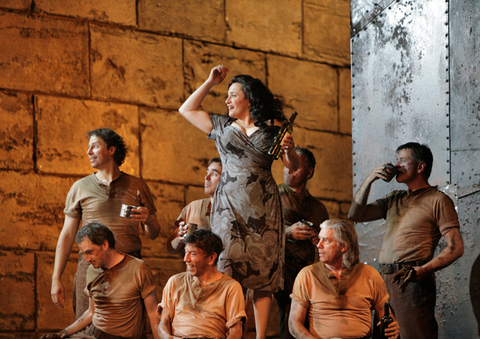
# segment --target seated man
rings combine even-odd
[[[357,236],[353,223],[345,220],[333,219],[322,222],[317,246],[320,261],[301,270],[295,281],[292,296],[292,306],[289,321],[290,332],[296,338],[369,338],[372,334],[371,324],[372,318],[371,310],[375,310],[380,320],[384,313],[384,304],[388,302],[389,297],[383,280],[380,275],[373,267],[359,263],[359,252]],[[399,329],[398,324],[392,314],[393,321],[386,330],[387,337],[398,338]]]
[[[242,337],[242,323],[245,319],[244,298],[241,285],[233,279],[217,270],[217,260],[223,249],[223,245],[221,239],[208,229],[199,229],[187,235],[183,241],[185,245],[185,255],[184,260],[187,266],[187,271],[173,276],[169,279],[163,291],[162,303],[157,307],[161,318],[158,330],[160,338],[224,338],[233,339]]]
[[[185,248],[182,242],[187,231],[186,223],[193,223],[198,225],[198,228],[210,228],[210,212],[214,196],[222,171],[222,164],[220,158],[213,158],[208,161],[206,177],[204,179],[204,193],[210,197],[203,199],[193,201],[183,208],[180,215],[175,222],[175,228],[166,243],[168,252],[171,254],[178,254]]]
[[[89,309],[72,324],[56,335],[60,338],[79,338],[120,339],[129,338],[134,339],[145,338],[145,309],[149,318],[154,338],[158,338],[157,328],[159,322],[156,312],[157,301],[155,288],[156,284],[152,273],[145,262],[132,256],[115,251],[115,239],[111,230],[99,222],[91,222],[80,228],[76,238],[77,245],[90,265],[87,270],[87,284],[85,291],[89,297]],[[53,334],[43,338],[54,338]],[[84,329],[82,333],[74,334]]]

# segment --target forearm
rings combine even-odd
[[[147,220],[143,223],[143,227],[147,236],[151,239],[154,240],[158,236],[161,229],[161,225],[157,222],[154,214],[149,214]]]
[[[243,324],[242,321],[239,321],[238,323],[233,326],[229,329],[228,335],[226,339],[241,339],[242,337],[242,328]]]
[[[316,339],[306,328],[303,324],[296,322],[292,322],[294,323],[289,323],[289,327],[291,335],[296,338],[299,339]]]
[[[176,254],[180,253],[183,249],[184,247],[183,243],[178,236],[178,226],[172,233],[169,238],[168,238],[166,243],[169,254]]]
[[[371,188],[371,186],[375,180],[369,176],[364,181],[359,189],[356,193],[353,199],[350,209],[348,213],[348,218],[354,221],[364,221],[363,218],[365,216],[367,209],[367,203]]]
[[[207,79],[198,89],[194,91],[182,105],[179,109],[179,113],[183,115],[184,117],[188,119],[188,115],[195,111],[199,109],[205,97],[206,97],[210,90],[210,89],[216,84]]]
[[[65,328],[66,334],[68,336],[70,336],[80,331],[86,327],[92,322],[93,316],[93,312],[89,309],[72,324]]]
[[[460,233],[458,229],[453,229],[445,235],[446,242],[447,240],[447,245],[437,256],[427,263],[420,267],[421,272],[420,273],[421,276],[425,274],[431,274],[435,272],[448,266],[463,255],[464,249],[463,241]]]

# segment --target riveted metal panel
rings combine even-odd
[[[422,1],[400,0],[390,4],[351,38],[352,62],[352,103],[353,183],[355,193],[368,174],[378,165],[387,161],[396,161],[395,148],[404,142],[415,141],[428,144],[431,148],[435,159],[431,179],[431,184],[444,185],[450,181],[449,152],[449,109],[448,4],[443,0],[426,0]],[[377,221],[366,227],[357,227],[361,244],[366,246],[361,249],[362,259],[371,262],[378,255],[384,234],[383,221]],[[395,183],[386,183],[378,181],[373,184],[369,199],[379,198],[392,190],[406,187]]]

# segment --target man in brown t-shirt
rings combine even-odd
[[[87,153],[92,167],[99,171],[75,182],[68,193],[66,200],[64,224],[58,240],[55,256],[54,272],[52,276],[51,296],[54,303],[62,309],[65,298],[65,291],[61,278],[67,262],[79,227],[93,221],[100,221],[113,232],[117,243],[117,250],[140,258],[141,244],[139,233],[140,224],[147,235],[150,239],[155,239],[160,231],[160,226],[156,220],[155,215],[156,210],[151,193],[147,185],[143,180],[119,171],[125,158],[127,150],[122,137],[109,128],[101,128],[86,133],[89,141]],[[86,285],[86,271],[88,266],[82,253],[79,253],[79,260],[75,277],[73,305],[78,319],[88,308],[88,298],[83,291]],[[124,218],[120,216],[122,204],[137,206],[129,218]]]
[[[379,258],[382,275],[385,282],[392,306],[400,326],[400,338],[405,339],[429,339],[438,337],[438,326],[434,317],[436,293],[434,272],[446,267],[463,255],[463,241],[459,229],[458,217],[451,199],[428,182],[433,162],[433,156],[428,146],[412,142],[397,147],[397,162],[394,169],[388,169],[385,163],[375,168],[365,180],[354,197],[349,213],[349,219],[359,222],[375,220],[382,218],[386,219],[386,232]],[[408,191],[394,191],[383,198],[369,204],[367,202],[371,186],[378,179],[391,179],[393,171],[398,171],[396,178],[397,182],[407,184]],[[446,247],[434,258],[434,251],[442,235],[447,243]]]
[[[159,321],[156,311],[157,304],[155,279],[149,267],[144,261],[117,251],[115,247],[115,238],[111,230],[101,223],[93,222],[87,224],[80,229],[75,239],[89,266],[87,273],[87,285],[84,292],[89,295],[89,308],[73,323],[55,335],[46,336],[42,338],[81,338],[136,339],[145,338],[145,317],[149,317],[153,338],[158,339],[157,329]]]

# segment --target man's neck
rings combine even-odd
[[[414,191],[428,187],[432,187],[431,186],[428,182],[429,181],[422,178],[422,180],[417,180],[407,183],[406,184],[410,191]]]
[[[125,254],[115,251],[117,250],[111,249],[110,249],[108,253],[108,257],[106,259],[106,263],[105,267],[102,268],[107,269],[109,269],[115,266],[119,263],[125,258]]]
[[[197,276],[198,280],[199,280],[202,287],[206,285],[214,282],[218,280],[222,277],[223,274],[219,271],[217,270],[216,266],[212,266],[208,271],[204,272],[201,276]]]
[[[97,177],[103,184],[108,185],[119,176],[121,172],[118,166],[115,164],[115,165],[110,167],[98,169],[98,171],[96,174]]]
[[[341,272],[343,271],[343,267],[341,262],[340,264],[328,265],[330,264],[324,264],[327,269],[333,274],[337,277],[338,280],[340,280]]]
[[[291,190],[297,194],[300,198],[302,200],[308,195],[308,191],[306,189],[306,182],[305,184],[295,187],[289,186]]]

